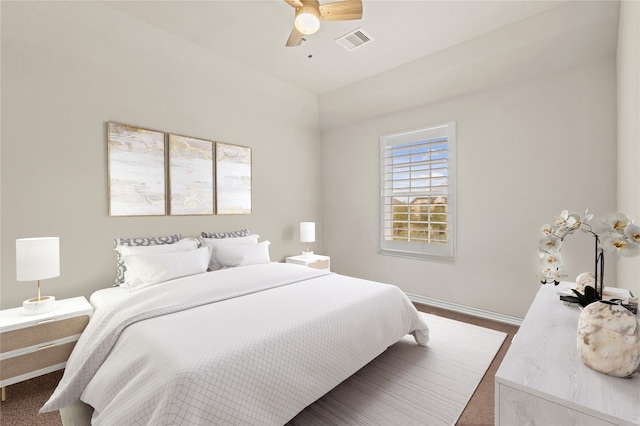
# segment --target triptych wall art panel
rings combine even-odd
[[[156,131],[115,123],[108,123],[108,152],[109,216],[150,216],[170,214],[175,215],[250,214],[252,197],[251,148]]]
[[[109,210],[109,216],[153,216],[166,214],[165,150],[164,133],[156,131],[138,128],[114,123],[108,123],[108,153],[109,195],[110,199]]]
[[[171,134],[169,134],[169,164],[170,186],[170,215],[209,215],[214,214],[213,198],[214,194],[214,176],[213,171],[214,161],[213,142],[204,140]]]
[[[216,152],[217,214],[250,214],[252,209],[251,200],[251,185],[252,181],[251,170],[252,161],[250,148],[222,143],[216,143]]]

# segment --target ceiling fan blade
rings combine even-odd
[[[286,43],[286,47],[292,47],[301,45],[304,36],[305,35],[300,32],[294,27]]]
[[[319,8],[321,14],[320,19],[325,20],[352,20],[361,19],[363,9],[361,0],[347,0],[345,1],[339,1],[322,5]]]
[[[285,0],[285,2],[289,4],[291,6],[295,8],[302,7],[303,5],[301,1],[299,0]]]

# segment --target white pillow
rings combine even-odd
[[[251,245],[258,244],[259,235],[255,234],[252,234],[244,237],[228,238],[219,239],[211,238],[199,238],[202,246],[210,248],[211,254],[211,258],[209,264],[209,270],[212,271],[218,270],[223,267],[217,259],[216,256],[216,248],[224,246]]]
[[[137,289],[162,282],[190,275],[206,272],[210,256],[209,248],[203,247],[198,249],[184,252],[151,254],[129,254],[124,257],[124,262],[127,268],[126,278],[125,284],[132,289]]]
[[[113,250],[118,253],[121,259],[130,254],[153,254],[170,253],[190,251],[198,248],[198,240],[194,238],[187,238],[189,239],[184,239],[172,244],[155,245],[145,246],[126,246],[124,245],[118,246]],[[127,282],[127,267],[125,263],[123,270],[124,278],[124,282],[119,285],[123,287],[128,287]]]
[[[269,248],[270,243],[268,240],[254,245],[229,245],[216,247],[214,255],[223,267],[231,267],[244,266],[256,264],[269,263],[270,261]]]

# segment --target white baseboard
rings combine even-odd
[[[440,300],[430,298],[410,293],[406,293],[407,296],[411,301],[431,306],[449,310],[469,315],[512,325],[520,326],[522,322],[521,318],[514,317],[493,312],[457,304]]]

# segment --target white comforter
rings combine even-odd
[[[412,333],[421,346],[427,345],[428,329],[409,300],[397,287],[333,274],[295,265],[278,263],[229,269],[183,278],[154,286],[102,306],[96,311],[69,359],[63,378],[52,396],[40,411],[47,412],[73,404],[80,399],[94,408],[93,423],[106,425],[161,424],[261,424],[284,424],[307,406],[336,386],[408,333]]]

